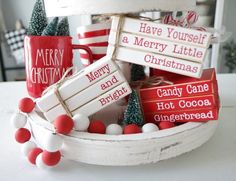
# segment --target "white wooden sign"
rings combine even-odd
[[[107,52],[107,55],[115,59],[119,60],[151,67],[184,75],[198,78],[201,76],[202,66],[211,37],[211,33],[184,28],[147,21],[125,17],[117,16],[113,17],[111,32],[109,39],[109,44]]]
[[[129,84],[126,82],[125,82],[120,85],[105,93],[84,105],[80,107],[79,107],[72,111],[72,115],[78,114],[82,114],[88,116],[89,116],[108,106],[117,101],[123,98],[131,93],[131,90]],[[48,121],[53,122],[57,116],[61,115],[62,114],[66,114],[65,110],[61,107],[63,106],[58,106],[53,109],[49,110],[49,111],[44,113],[44,114]]]
[[[111,29],[113,31],[117,31],[121,22],[122,26],[122,32],[126,32],[143,35],[145,36],[152,37],[156,39],[158,38],[162,39],[167,40],[194,45],[207,48],[209,45],[211,36],[213,36],[208,32],[195,30],[187,28],[180,27],[169,25],[142,20],[127,17],[113,16],[112,24]]]
[[[201,77],[202,71],[202,64],[185,60],[171,57],[163,56],[163,55],[146,52],[125,48],[127,47],[119,47],[117,48],[113,46],[109,46],[108,51],[108,55],[110,51],[111,52],[116,51],[116,59],[119,60],[125,61],[136,64],[140,64],[146,66],[154,68],[171,72],[188,76],[193,77],[197,77],[195,78]]]
[[[143,36],[128,33],[124,33],[122,32],[119,37],[118,41],[120,46],[130,48],[141,50],[168,56],[180,58],[197,62],[202,62],[205,56],[207,50],[206,48],[188,45],[160,39],[155,39]],[[116,32],[112,31],[110,35],[109,42],[112,46],[116,44]]]
[[[104,58],[98,61],[84,69],[81,73],[80,71],[77,76],[74,76],[74,78],[67,81],[62,84],[58,89],[60,93],[63,100],[67,100],[67,99],[90,86],[109,75],[118,70],[118,68],[116,64],[112,61],[111,60],[104,57]],[[36,103],[39,108],[44,112],[45,112],[59,104],[58,98],[55,96],[53,89],[39,99],[36,100]]]
[[[126,80],[116,64],[116,63],[105,57],[86,68],[84,70],[63,83],[59,89],[60,94],[70,112],[74,113],[78,113],[78,110],[82,114],[89,116],[95,113],[103,108],[120,99],[131,93],[131,90],[129,86],[126,82]],[[40,98],[35,101],[39,109],[43,112],[45,116],[49,121],[53,121],[56,117],[62,114],[67,114],[63,107],[59,102],[58,97],[54,94],[54,90],[50,90],[50,91]]]

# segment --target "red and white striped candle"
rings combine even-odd
[[[93,24],[91,25],[78,27],[77,30],[77,34],[79,39],[79,43],[82,45],[88,45],[91,50],[93,54],[93,60],[95,61],[100,59],[106,55],[107,50],[109,33],[110,33],[111,23],[109,22],[105,23]],[[80,50],[80,55],[81,61],[82,63],[85,67],[89,65],[89,56],[86,51]]]

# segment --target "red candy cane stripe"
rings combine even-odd
[[[89,38],[93,37],[102,36],[109,35],[110,31],[110,29],[102,29],[104,30],[100,30],[88,32],[78,33],[79,40],[80,39]]]
[[[200,31],[208,31],[203,27],[194,27],[193,29]]]
[[[79,39],[80,44],[85,45],[95,43],[104,42],[108,42],[108,40],[109,36],[107,35],[103,35],[105,36],[98,36],[89,38]]]
[[[98,60],[105,56],[107,54],[93,54],[93,58],[94,60]],[[84,59],[88,59],[89,57],[89,55],[88,54],[84,54],[80,53],[80,57]]]
[[[162,23],[167,24],[172,24],[173,20],[174,20],[171,14],[167,14],[169,15],[165,15],[162,19]]]
[[[188,11],[186,18],[186,20],[189,26],[190,24],[190,26],[197,22],[198,18],[199,17],[197,13],[193,11]]]
[[[102,46],[100,47],[104,46],[107,47],[108,46],[108,42],[98,42],[96,43],[92,43],[86,44],[84,45],[91,46],[95,46],[99,47]]]
[[[162,23],[166,24],[170,24],[171,25],[184,27],[188,28],[192,28],[200,31],[206,31],[206,29],[202,27],[192,27],[192,25],[196,23],[198,19],[199,15],[194,11],[188,11],[186,16],[184,16],[180,19],[174,19],[172,15],[171,14],[165,15],[162,19]]]

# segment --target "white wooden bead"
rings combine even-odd
[[[19,129],[17,128],[22,128],[26,125],[27,121],[27,116],[19,112],[20,113],[14,113],[14,114],[11,118],[11,122],[14,128]]]
[[[37,146],[34,142],[30,141],[27,142],[21,145],[21,152],[22,152],[24,156],[28,156],[28,154],[32,149],[37,147]]]
[[[91,164],[111,166],[143,165],[149,163],[155,163],[161,160],[164,160],[175,157],[179,155],[190,151],[200,146],[208,140],[212,136],[216,129],[219,121],[209,121],[204,123],[198,122],[189,122],[168,130],[160,131],[149,133],[126,135],[119,135],[87,134],[82,134],[79,132],[73,131],[71,136],[65,136],[62,153],[64,158],[80,162]],[[29,123],[30,123],[35,139],[41,144],[43,140],[43,135],[54,130],[52,125],[51,125],[43,118],[34,111],[30,115]],[[170,145],[170,149],[163,149],[169,145]],[[91,155],[95,155],[92,160]],[[181,143],[176,145],[172,143]]]
[[[87,131],[88,127],[89,127],[90,121],[88,117],[84,115],[80,114],[75,114],[77,115],[73,116],[74,124],[74,129],[78,131]]]
[[[63,142],[63,141],[62,137],[57,134],[53,133],[49,133],[45,135],[44,140],[42,144],[43,148],[48,151],[51,152],[55,152],[61,149]]]
[[[41,153],[37,156],[36,161],[36,166],[41,169],[45,169],[43,170],[48,169],[51,168],[45,164],[44,163],[42,159],[42,153]]]
[[[117,124],[109,124],[111,125],[107,126],[106,130],[106,134],[113,135],[118,135],[122,134],[123,130],[121,126]]]
[[[152,123],[148,123],[144,125],[143,124],[142,131],[144,133],[154,132],[159,130],[158,126]]]

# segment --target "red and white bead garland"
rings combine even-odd
[[[141,128],[135,124],[131,124],[127,125],[123,128],[118,124],[111,124],[106,127],[102,121],[97,120],[93,120],[90,122],[89,118],[83,115],[76,115],[72,118],[67,115],[61,115],[56,118],[53,123],[55,129],[55,133],[48,133],[44,136],[44,140],[42,144],[43,149],[39,148],[34,142],[30,141],[31,137],[31,132],[26,128],[24,128],[27,122],[27,115],[25,114],[32,112],[35,106],[35,104],[33,100],[29,98],[24,98],[20,100],[18,107],[20,112],[15,113],[12,117],[12,122],[13,126],[17,129],[15,133],[15,139],[18,143],[22,144],[21,150],[24,155],[28,157],[29,162],[33,164],[42,169],[53,167],[59,163],[61,159],[61,155],[60,150],[63,144],[63,138],[58,134],[68,135],[73,129],[77,131],[87,131],[90,133],[102,134],[115,135],[127,134],[146,133],[154,132],[159,130],[171,128],[175,126],[175,123],[165,122],[161,122],[157,125],[152,123],[147,123]]]
[[[27,122],[27,117],[25,113],[29,113],[33,111],[35,104],[33,100],[29,98],[24,98],[22,99],[21,99],[18,106],[19,110],[19,112],[15,113],[12,117],[12,122],[13,126],[17,129],[15,133],[15,139],[18,143],[22,144],[21,150],[24,155],[28,157],[29,162],[33,164],[38,166],[40,168],[48,168],[54,166],[58,164],[61,158],[61,154],[59,150],[61,149],[63,143],[63,139],[56,133],[51,133],[47,135],[45,135],[45,140],[43,143],[44,150],[38,147],[37,146],[34,142],[30,141],[31,137],[31,132],[26,128],[24,128]],[[62,125],[58,124],[60,125],[55,125],[58,127],[62,127]],[[71,127],[71,129],[69,132],[73,129]],[[68,133],[68,129],[67,127],[67,131]]]

